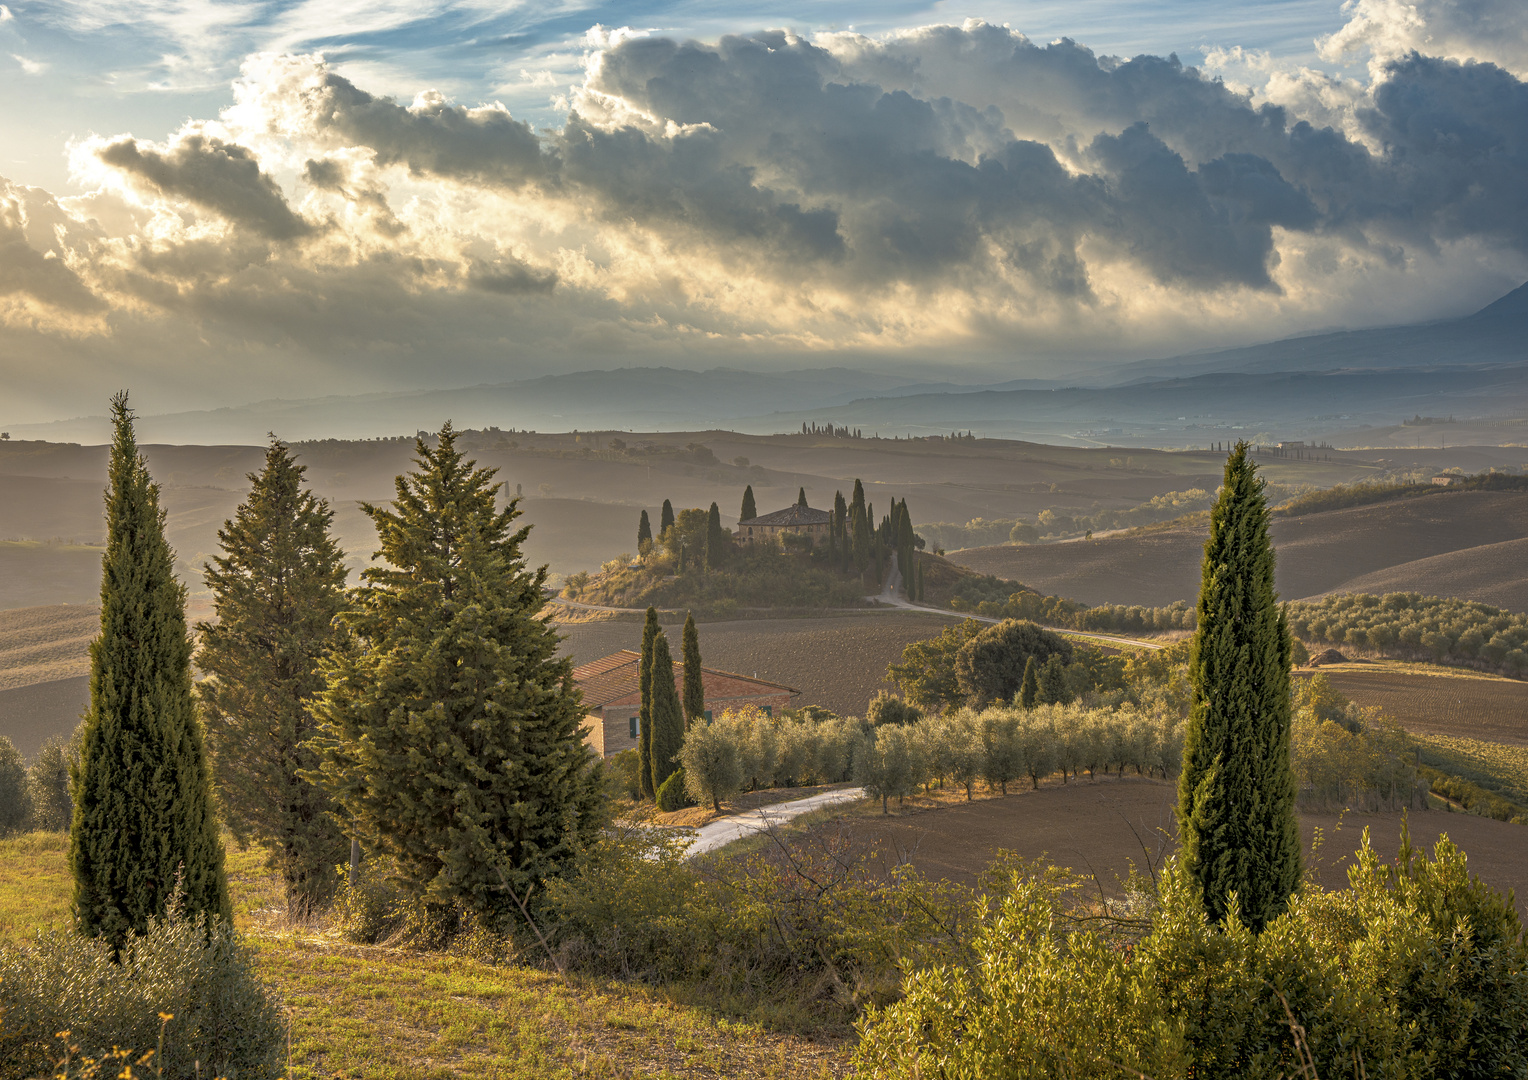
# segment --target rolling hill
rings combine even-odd
[[[1521,611],[1528,610],[1528,583],[1522,570],[1528,549],[1528,494],[1495,492],[1441,492],[1431,496],[1275,520],[1271,530],[1278,555],[1277,586],[1284,599],[1302,599],[1338,592],[1376,592],[1411,591],[1464,598]],[[951,560],[982,573],[1018,580],[1033,588],[1092,604],[1119,603],[1158,606],[1197,595],[1205,529],[1178,527],[1047,545],[974,548],[949,553]]]

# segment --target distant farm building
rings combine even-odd
[[[1463,476],[1453,475],[1438,475],[1431,478],[1431,484],[1438,486],[1449,487],[1463,484],[1464,480]]]
[[[796,504],[784,509],[750,519],[739,521],[735,537],[740,541],[746,543],[790,533],[810,536],[815,539],[827,537],[832,516],[830,512]]]
[[[1306,443],[1302,440],[1286,440],[1278,443],[1278,448],[1285,451],[1290,450],[1304,450]]]
[[[635,650],[624,650],[574,668],[573,679],[582,692],[587,715],[583,725],[585,743],[603,758],[638,745],[641,696],[639,686],[641,655]],[[789,707],[791,699],[801,693],[793,687],[702,666],[702,681],[707,719],[726,710],[752,705],[773,715]],[[676,691],[682,696],[682,664],[675,663]]]

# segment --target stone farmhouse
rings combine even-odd
[[[573,678],[582,692],[587,715],[583,725],[585,743],[603,758],[638,746],[640,702],[639,673],[641,654],[633,650],[624,650],[574,668]],[[782,712],[801,691],[784,685],[702,666],[702,681],[707,719],[728,709],[754,705],[771,715]],[[675,663],[676,692],[682,696],[682,664]]]
[[[786,508],[747,520],[740,520],[733,538],[743,543],[751,543],[765,538],[779,536],[786,533],[795,533],[810,536],[815,540],[827,538],[832,516],[830,512],[796,504]]]

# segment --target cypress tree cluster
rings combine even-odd
[[[744,521],[753,519],[758,516],[754,494],[751,485],[747,485],[743,495],[740,513],[740,520]]]
[[[517,526],[518,499],[497,510],[498,483],[456,449],[455,433],[448,422],[433,449],[422,438],[416,442],[416,470],[399,477],[391,508],[362,504],[377,529],[384,564],[367,569],[344,620],[356,647],[335,651],[324,666],[329,686],[315,710],[322,721],[320,779],[370,847],[394,855],[407,881],[432,905],[466,905],[492,928],[518,917],[519,905],[541,882],[564,871],[599,828],[600,777],[582,738],[583,709],[555,631],[539,616],[547,568],[529,569],[521,548],[530,528]]]
[[[304,471],[283,443],[272,439],[262,473],[250,475],[253,490],[218,534],[224,553],[203,568],[218,621],[198,625],[201,642],[198,665],[209,677],[198,686],[219,793],[235,835],[255,837],[267,847],[283,880],[289,913],[303,918],[328,896],[347,841],[330,813],[333,807],[326,793],[301,775],[318,764],[316,754],[304,744],[316,728],[306,700],[324,690],[318,661],[340,639],[332,622],[344,605],[345,569],[342,552],[329,534],[332,510],[303,486]]]
[[[654,641],[651,681],[646,697],[651,723],[651,733],[646,764],[651,777],[651,785],[655,794],[678,766],[676,760],[683,743],[685,730],[684,718],[676,688],[671,652],[666,635],[660,631]]]
[[[1227,460],[1221,494],[1212,512],[1210,537],[1206,543],[1190,667],[1192,702],[1180,779],[1178,815],[1184,863],[1200,885],[1209,917],[1218,923],[1225,918],[1232,892],[1237,895],[1241,921],[1258,931],[1283,912],[1300,879],[1300,843],[1294,805],[1296,790],[1291,760],[1290,635],[1274,589],[1275,556],[1268,535],[1269,517],[1263,487],[1246,442],[1239,442]]]
[[[646,613],[641,648],[641,658],[639,668],[639,733],[638,737],[639,783],[643,796],[649,799],[655,798],[656,790],[652,783],[651,754],[652,727],[651,694],[654,652],[657,639],[661,633],[656,608],[650,606]]]
[[[173,554],[166,540],[158,490],[138,449],[126,392],[112,398],[113,433],[106,498],[107,544],[103,560],[101,634],[91,645],[90,707],[86,715],[80,761],[72,777],[75,796],[69,858],[74,884],[74,914],[79,931],[122,947],[129,933],[145,933],[149,918],[164,916],[166,900],[179,882],[186,914],[230,919],[231,913],[209,767],[195,704],[191,673],[192,648],[184,615],[185,590],[173,574]]]
[[[697,629],[692,614],[687,614],[682,637],[683,665],[683,707],[686,732],[693,725],[703,722],[705,710],[704,689]]]

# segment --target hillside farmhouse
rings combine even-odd
[[[735,537],[739,542],[747,543],[788,533],[793,533],[811,536],[814,540],[827,537],[832,517],[830,512],[796,504],[755,518],[739,521]]]
[[[582,692],[587,715],[583,725],[585,743],[603,758],[638,746],[640,702],[639,673],[642,654],[633,650],[624,650],[574,668],[573,678]],[[786,708],[801,691],[792,687],[702,666],[701,671],[707,721],[716,713],[751,704],[773,716]],[[682,665],[675,663],[676,692],[682,697]]]

